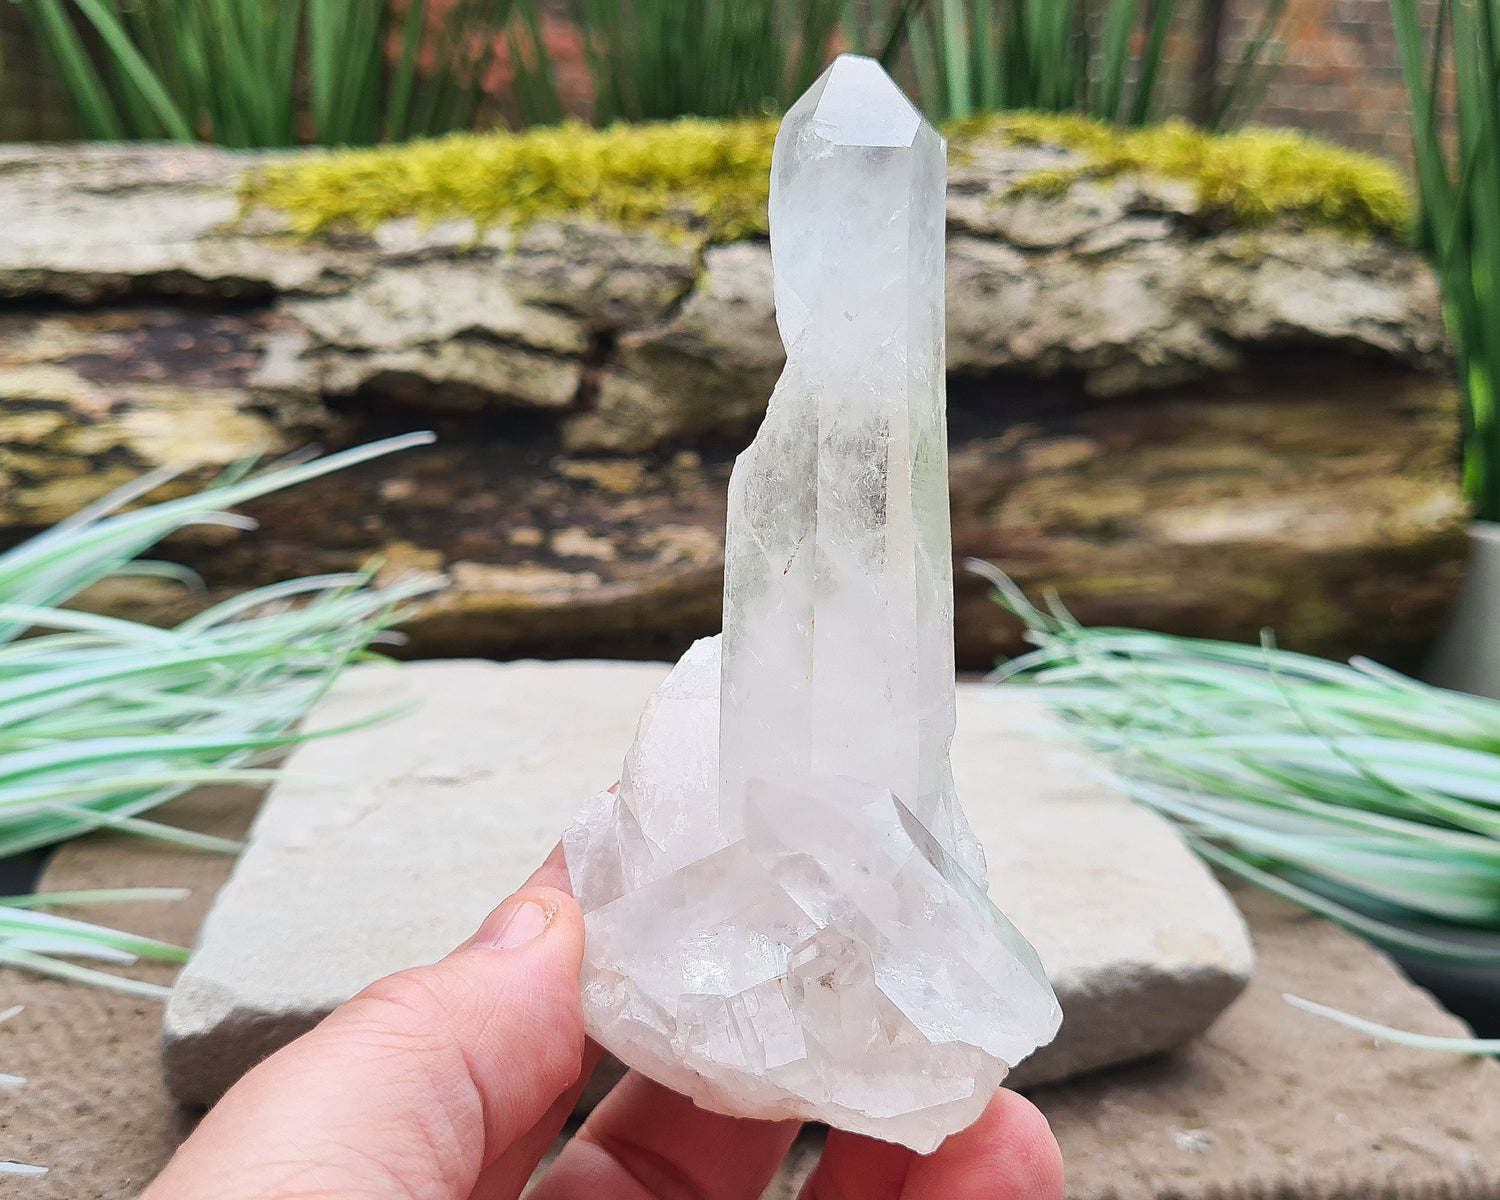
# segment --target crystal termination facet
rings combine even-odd
[[[735,1115],[819,1120],[926,1151],[977,1118],[1011,1066],[1054,1037],[1061,1014],[1034,952],[984,894],[984,858],[954,795],[948,753],[954,726],[952,559],[947,490],[943,297],[945,143],[873,61],[843,55],[787,114],[776,142],[770,205],[778,319],[789,360],[757,437],[736,463],[730,485],[723,637],[694,644],[648,704],[617,789],[590,800],[564,838],[570,874],[588,926],[582,997],[590,1034],[628,1064],[710,1108]]]

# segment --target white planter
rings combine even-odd
[[[1425,674],[1427,683],[1500,700],[1500,522],[1474,521],[1468,531],[1470,554],[1466,578],[1450,618],[1430,657]]]

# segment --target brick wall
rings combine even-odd
[[[1304,128],[1358,149],[1405,161],[1410,159],[1411,143],[1407,102],[1387,0],[1293,0],[1288,11],[1288,35],[1284,63],[1251,115],[1256,122]],[[1266,0],[1226,0],[1225,22],[1220,58],[1223,63],[1235,61],[1265,10]],[[1424,0],[1429,21],[1436,10],[1436,0]]]

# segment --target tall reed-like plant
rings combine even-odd
[[[1500,270],[1500,0],[1439,0],[1431,39],[1425,37],[1416,0],[1390,0],[1400,56],[1410,98],[1418,188],[1422,205],[1420,232],[1442,282],[1448,326],[1456,345],[1465,403],[1464,484],[1479,517],[1500,521]],[[1454,128],[1448,129],[1443,117],[1452,113]]]
[[[827,61],[830,40],[849,6],[849,0],[693,0],[573,0],[571,11],[579,29],[595,87],[597,116],[601,124],[616,120],[666,119],[680,116],[729,117],[782,111],[812,83]]]
[[[486,106],[531,123],[552,123],[565,115],[546,32],[561,30],[541,0],[20,0],[60,70],[87,130],[95,138],[204,138],[229,146],[282,146],[302,142],[361,145],[470,128]],[[570,0],[566,12],[581,47],[593,115],[599,124],[687,117],[733,117],[782,111],[816,79],[837,44],[874,56],[915,84],[922,106],[935,121],[1016,109],[1082,113],[1120,124],[1143,124],[1157,112],[1169,37],[1191,0],[692,0]],[[1210,129],[1229,124],[1250,106],[1274,65],[1286,0],[1268,0],[1258,29],[1203,112]]]
[[[962,119],[976,114],[1018,109],[1080,113],[1118,124],[1140,125],[1160,113],[1159,93],[1170,33],[1195,4],[1179,0],[922,0],[874,0],[875,35],[853,23],[854,42],[893,66],[904,52],[911,65],[926,112],[936,119]],[[1229,81],[1205,112],[1209,128],[1225,127],[1249,109],[1274,68],[1286,0],[1270,0],[1238,60],[1230,64]]]
[[[277,147],[307,141],[332,145],[368,144],[470,128],[503,57],[512,75],[516,95],[534,107],[534,117],[553,120],[560,111],[532,48],[541,44],[535,0],[456,0],[444,5],[418,0],[19,0],[65,82],[87,132],[94,138],[204,138],[231,147]]]

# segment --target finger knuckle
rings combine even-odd
[[[420,971],[408,971],[391,976],[374,983],[348,1004],[346,1011],[347,1020],[371,1039],[389,1044],[392,1048],[428,1052],[441,1048],[451,1040],[452,1015],[448,1001]]]

